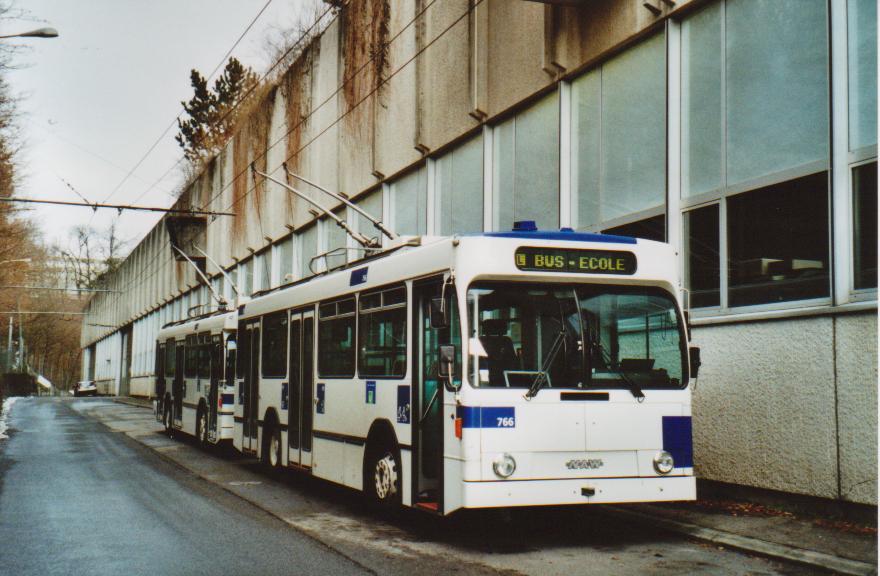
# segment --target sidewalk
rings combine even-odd
[[[619,505],[603,507],[608,514],[625,517],[641,523],[723,547],[818,568],[836,573],[858,575],[877,575],[877,530],[873,527],[797,515],[779,509],[743,501],[707,499],[692,503]],[[152,410],[152,400],[126,397],[113,399],[117,402]]]
[[[757,554],[796,562],[843,574],[864,575],[877,574],[877,530],[873,527],[838,521],[798,516],[789,512],[757,504],[730,500],[703,500],[693,503],[665,504],[646,504],[610,507],[617,513],[704,541]]]

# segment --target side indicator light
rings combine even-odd
[[[458,439],[462,439],[462,435],[463,419],[462,418],[455,418],[455,435]]]

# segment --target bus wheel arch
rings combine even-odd
[[[373,422],[367,437],[364,454],[363,479],[363,493],[368,505],[385,510],[394,510],[402,504],[402,495],[403,479],[400,450],[398,441],[392,425],[388,420],[380,419]]]
[[[260,455],[261,462],[266,466],[270,468],[280,467],[282,463],[281,449],[282,451],[280,418],[274,408],[269,408],[264,415],[262,429],[262,436],[260,442],[260,446],[261,450]]]

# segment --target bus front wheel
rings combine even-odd
[[[386,447],[370,451],[364,480],[365,490],[365,495],[369,504],[376,508],[390,511],[400,506],[402,492],[401,469],[400,460],[397,450]]]

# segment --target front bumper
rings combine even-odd
[[[696,499],[696,479],[693,475],[672,477],[579,479],[463,482],[462,508],[480,508],[522,506],[625,503],[642,502],[683,501]],[[584,494],[585,490],[593,493],[590,497]]]

